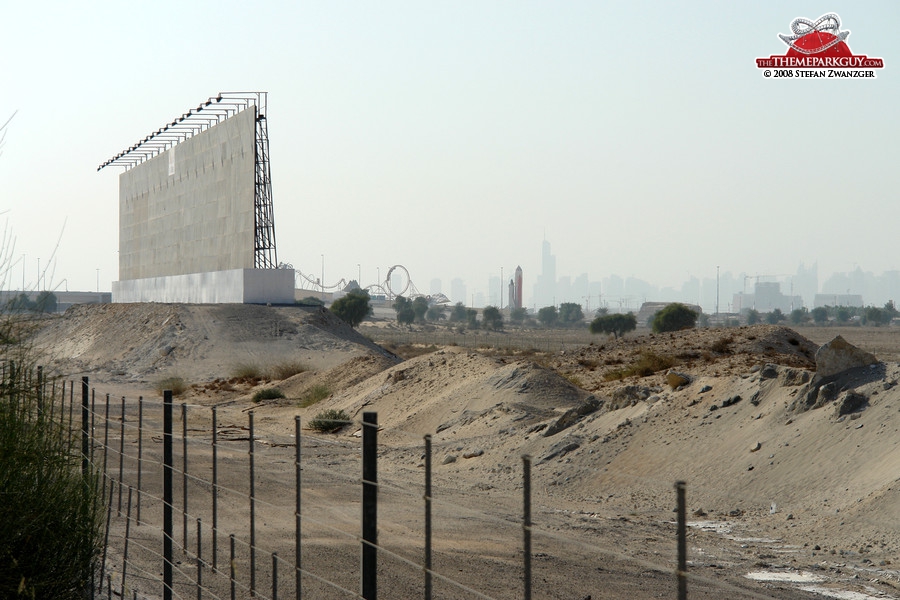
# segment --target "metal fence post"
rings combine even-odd
[[[182,468],[182,494],[183,506],[182,510],[183,516],[183,553],[186,554],[188,550],[188,453],[187,428],[187,404],[181,403],[181,413],[183,425],[182,430],[183,470]]]
[[[122,573],[121,590],[120,597],[125,599],[126,577],[128,557],[128,551],[130,532],[132,498],[133,487],[129,486],[128,485],[127,513],[126,520],[126,527],[124,543]]]
[[[377,600],[377,429],[377,412],[363,412],[362,446],[362,542],[361,595],[366,600]]]
[[[123,485],[124,471],[124,448],[125,426],[125,408],[126,400],[124,396],[122,396],[121,403],[121,416],[120,437],[119,460],[119,471],[118,494],[117,516],[121,516],[122,508]]]
[[[89,455],[89,407],[88,400],[89,381],[87,376],[83,376],[82,379],[82,476],[86,479],[88,473]]]
[[[213,573],[217,572],[217,475],[217,411],[215,406],[211,408],[212,418],[212,509],[212,546],[211,550],[212,554],[212,569]]]
[[[525,454],[523,457],[523,545],[524,567],[524,600],[531,600],[532,596],[531,533],[532,526],[531,515],[531,457]]]
[[[300,600],[302,595],[302,573],[301,569],[302,565],[301,550],[301,436],[301,422],[299,416],[295,416],[295,480],[296,484],[295,497],[296,504],[295,509],[295,589],[296,600]]]
[[[231,600],[236,600],[236,575],[235,552],[235,538],[234,534],[230,534],[229,538],[230,542],[230,586]]]
[[[109,394],[106,394],[105,414],[104,421],[104,431],[103,454],[103,472],[105,476],[107,472],[109,440],[109,412],[110,404],[109,399]],[[110,495],[114,491],[112,487],[110,489]]]
[[[163,528],[164,537],[163,542],[164,576],[164,600],[172,600],[173,596],[173,464],[172,415],[172,403],[173,397],[172,390],[164,390],[164,467],[163,472],[164,476],[163,507],[164,511]]]
[[[255,535],[256,531],[255,522],[255,468],[254,461],[254,415],[252,411],[248,413],[249,421],[249,461],[250,481],[249,490],[250,512],[250,596],[256,597],[256,550]]]
[[[72,430],[74,425],[74,381],[71,381],[69,389],[70,395],[68,425],[69,436],[68,440],[70,446],[71,445],[73,432]]]
[[[202,528],[201,517],[196,519],[197,523],[197,600],[202,600],[202,569],[203,565],[202,556]]]
[[[677,527],[678,567],[677,571],[678,595],[678,600],[687,600],[687,555],[686,532],[686,514],[685,491],[685,481],[677,481],[675,485],[677,496]]]
[[[432,435],[424,435],[425,447],[425,492],[424,496],[425,506],[425,561],[424,565],[425,577],[425,600],[431,600],[432,596]]]
[[[138,432],[137,482],[136,513],[136,525],[140,527],[141,521],[141,494],[142,456],[143,402],[143,397],[139,395]]]
[[[91,389],[90,424],[90,436],[91,440],[90,449],[90,461],[92,465],[95,465],[94,460],[95,432],[96,399],[96,389]]]
[[[39,418],[43,418],[43,414],[45,411],[44,407],[43,388],[43,366],[38,365],[37,368],[37,373],[36,390],[38,409],[38,414]]]
[[[278,600],[278,557],[277,552],[272,552],[272,596],[271,600]]]

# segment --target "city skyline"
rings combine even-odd
[[[266,90],[277,260],[333,284],[343,277],[373,283],[393,265],[403,264],[422,289],[435,277],[465,280],[469,295],[494,293],[487,280],[523,267],[525,306],[554,299],[533,294],[542,270],[540,240],[553,240],[556,279],[601,281],[612,273],[680,293],[685,281],[698,278],[704,299],[718,268],[736,274],[795,274],[798,263],[817,264],[820,273],[889,272],[900,268],[900,259],[888,249],[900,211],[893,195],[900,182],[892,157],[900,126],[897,114],[900,6],[886,0],[773,3],[695,1],[671,4],[642,0],[629,3],[417,3],[409,1],[222,5],[208,0],[124,4],[100,0],[87,6],[62,3],[12,3],[3,14],[13,26],[0,40],[5,63],[0,124],[10,118],[0,159],[0,199],[10,242],[5,260],[9,283],[77,290],[109,289],[118,278],[118,170],[96,166],[217,91]],[[755,59],[785,52],[782,35],[799,15],[814,20],[829,10],[839,14],[853,53],[885,58],[877,79],[765,79]],[[264,32],[247,51],[247,31]],[[216,27],[196,27],[214,15]]]
[[[524,294],[523,306],[533,312],[542,307],[569,302],[580,304],[589,313],[601,306],[615,312],[637,311],[643,302],[680,302],[700,305],[706,313],[721,313],[737,312],[741,309],[739,295],[753,297],[757,283],[778,284],[780,293],[786,297],[800,297],[803,307],[814,308],[816,296],[831,295],[838,298],[849,295],[860,296],[864,304],[880,306],[900,298],[900,269],[877,273],[866,271],[859,265],[851,272],[832,273],[820,281],[817,263],[799,264],[793,274],[734,273],[719,266],[718,276],[704,277],[691,276],[678,286],[661,286],[637,276],[621,276],[613,272],[599,279],[591,279],[587,273],[556,276],[556,256],[551,253],[552,245],[546,238],[542,243],[542,263],[553,275],[541,273],[531,275],[523,269],[524,290],[532,289],[540,291]],[[450,290],[444,287],[444,278],[430,277],[429,293],[443,292],[453,303],[462,302],[467,306],[481,308],[487,305],[500,306],[499,297],[504,299],[502,307],[508,307],[506,288],[515,275],[515,269],[509,269],[513,276],[501,278],[499,273],[490,276],[485,284],[470,286],[460,277],[450,278]],[[548,294],[549,302],[539,301],[539,294]],[[537,280],[530,289],[527,283],[529,276]]]

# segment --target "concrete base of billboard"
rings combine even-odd
[[[112,282],[112,302],[119,303],[150,302],[208,304],[223,303],[266,304],[294,304],[294,271],[290,269],[236,269],[231,270],[118,281]]]

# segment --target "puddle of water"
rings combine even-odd
[[[823,577],[804,571],[777,572],[773,571],[758,571],[748,573],[743,577],[758,581],[799,583],[820,583],[826,581]]]
[[[730,535],[732,530],[731,524],[727,522],[706,520],[707,521],[691,521],[687,522],[687,526],[718,534],[721,535],[727,539],[741,543],[748,543],[771,544],[777,543],[781,540],[776,539],[759,537],[745,537]]]

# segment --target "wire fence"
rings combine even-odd
[[[623,546],[599,544],[595,535],[634,525],[605,521],[594,516],[541,509],[531,482],[532,458],[521,456],[518,497],[480,494],[458,489],[450,478],[434,483],[432,435],[391,450],[377,445],[381,429],[375,413],[363,413],[363,421],[344,424],[360,428],[356,437],[303,434],[299,416],[289,426],[271,422],[259,432],[252,408],[220,414],[220,406],[175,404],[169,391],[160,399],[129,398],[98,394],[85,379],[53,386],[50,412],[82,438],[83,469],[97,468],[104,474],[105,542],[92,598],[166,599],[177,598],[357,598],[375,600],[381,587],[383,597],[441,599],[572,598],[574,588],[606,587],[607,597],[631,597],[651,582],[659,589],[677,590],[677,598],[687,598],[689,584],[704,597],[771,598],[740,585],[689,573],[685,482],[668,482],[676,518],[659,524],[644,540],[670,552],[626,552]],[[389,479],[378,474],[379,459],[401,463]],[[584,574],[583,582],[573,582],[572,571]],[[82,422],[74,421],[80,400]]]

